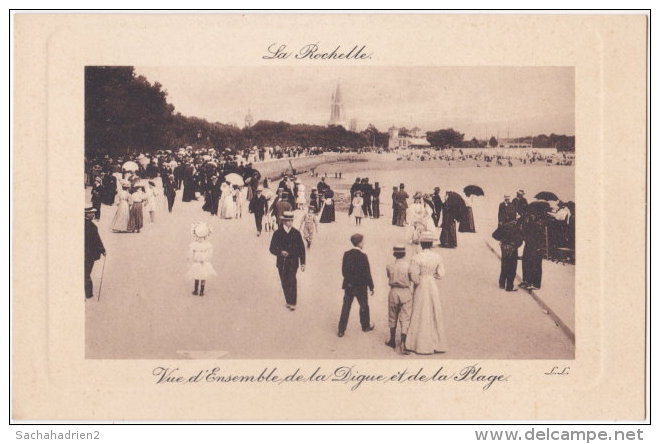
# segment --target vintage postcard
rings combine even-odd
[[[642,421],[647,417],[646,289],[647,15],[245,14],[14,14],[14,246],[13,307],[12,418],[18,420],[290,421],[295,420],[493,420]]]

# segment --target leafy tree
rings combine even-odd
[[[463,142],[464,134],[454,130],[452,127],[448,129],[442,129],[437,131],[433,131],[427,132],[427,139],[430,144],[435,147],[445,148],[450,147],[458,147],[462,146]]]
[[[493,148],[498,146],[498,142],[496,138],[494,136],[490,136],[492,137],[489,139],[488,145]]]

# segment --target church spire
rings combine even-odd
[[[329,123],[329,125],[340,125],[345,126],[345,119],[340,83],[338,80],[335,92],[332,94],[331,107],[331,113]]]

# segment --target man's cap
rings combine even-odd
[[[359,233],[354,233],[350,238],[351,243],[354,245],[356,245],[363,241],[364,237],[363,235]]]

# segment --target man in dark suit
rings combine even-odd
[[[218,181],[218,177],[215,175],[213,175],[210,180],[207,186],[207,190],[209,201],[209,210],[212,215],[218,215],[219,204],[219,200],[221,196],[221,182]]]
[[[85,209],[85,254],[84,263],[85,295],[87,300],[93,297],[93,283],[91,278],[91,274],[95,261],[99,259],[101,255],[105,256],[106,252],[98,232],[98,229],[93,221],[96,211],[92,206]]]
[[[184,174],[184,164],[180,163],[174,168],[173,172],[175,188],[176,190],[180,190],[182,185]]]
[[[373,186],[369,182],[369,178],[363,178],[362,181],[363,203],[363,210],[365,217],[373,217],[371,202],[372,202]]]
[[[392,197],[392,225],[397,225],[398,217],[397,199],[398,197],[398,188],[394,185],[393,189],[391,197]]]
[[[432,218],[436,227],[438,227],[439,222],[441,215],[443,204],[440,194],[440,190],[439,186],[434,188],[434,193],[432,196],[433,209]]]
[[[374,287],[367,255],[362,250],[364,243],[363,235],[359,234],[355,234],[351,236],[352,249],[345,252],[343,257],[342,266],[344,297],[338,328],[338,336],[343,337],[348,321],[352,304],[354,298],[357,298],[360,307],[359,312],[361,326],[363,331],[367,332],[374,329],[374,325],[370,323],[370,317],[367,290],[368,288],[372,297],[374,293]]]
[[[524,190],[518,190],[517,195],[513,200],[514,207],[518,216],[519,217],[523,217],[528,203],[525,197],[524,196]]]
[[[163,181],[164,193],[167,199],[168,205],[168,210],[171,214],[174,203],[176,195],[176,189],[175,176],[172,174],[170,174],[165,177],[165,175]]]
[[[397,225],[403,227],[406,223],[406,216],[408,205],[407,200],[409,196],[404,189],[405,188],[404,183],[400,184],[396,199],[397,213]]]
[[[294,215],[292,211],[286,211],[282,216],[282,225],[275,231],[271,240],[270,248],[270,252],[277,257],[276,265],[278,270],[285,299],[287,309],[294,311],[297,303],[297,278],[296,276],[299,266],[304,273],[305,269],[305,248],[301,234],[299,231],[292,227],[293,223]]]
[[[267,212],[268,208],[268,203],[266,198],[262,194],[263,188],[260,184],[256,189],[256,193],[250,202],[249,207],[249,211],[254,214],[257,231],[257,236],[260,236],[262,229],[262,221],[263,215]]]
[[[504,201],[499,204],[498,213],[498,226],[501,226],[506,223],[517,219],[516,214],[516,209],[510,199],[510,195],[504,195]]]

